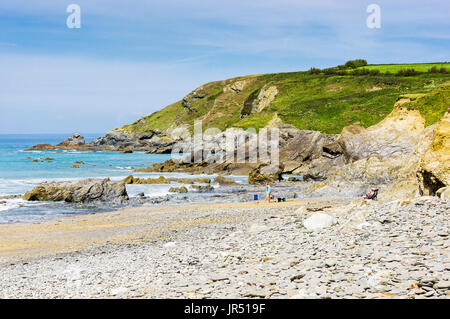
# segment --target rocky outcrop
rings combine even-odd
[[[44,183],[37,186],[31,191],[26,193],[23,197],[24,200],[31,201],[61,201],[75,203],[102,202],[115,202],[120,203],[128,199],[125,183],[121,182],[113,182],[108,179],[101,180],[95,179],[85,179],[87,180]]]
[[[287,137],[285,137],[285,144],[281,143],[281,149],[279,154],[280,160],[284,165],[284,173],[289,173],[294,171],[300,167],[307,165],[307,163],[324,157],[323,146],[334,141],[335,137],[317,131],[301,130],[290,130]],[[329,157],[329,159],[334,159],[334,157]],[[323,159],[326,161],[327,157]]]
[[[230,185],[234,185],[238,184],[231,178],[228,178],[221,175],[220,175],[216,177],[215,176],[213,183],[217,183],[221,186]]]
[[[163,176],[161,176],[157,178],[137,178],[131,175],[127,177],[122,181],[126,184],[168,184],[171,182]]]
[[[201,86],[190,93],[182,99],[182,106],[187,109],[188,113],[191,114],[197,111],[195,109],[191,104],[191,102],[196,99],[202,99],[207,95],[203,92],[203,88]]]
[[[401,107],[400,100],[396,105],[392,113],[379,123],[366,129],[358,124],[354,124],[343,129],[339,137],[335,142],[324,146],[324,151],[333,155],[343,155],[347,163],[376,156],[382,158],[389,158],[413,153],[425,129],[425,120],[418,110],[409,110]]]
[[[389,183],[395,180],[407,179],[414,176],[419,162],[408,156],[400,156],[393,158],[386,158],[372,157],[359,160],[341,167],[334,168],[329,174],[329,178],[333,180],[338,180],[346,182],[360,181],[369,184],[384,184]]]
[[[449,113],[446,113],[445,117],[439,121],[434,129],[432,143],[424,155],[420,162],[420,166],[417,172],[417,175],[422,193],[425,195],[434,195],[438,189],[450,185],[450,118]]]
[[[276,86],[272,86],[266,87],[266,86],[261,89],[261,90],[257,98],[253,103],[252,113],[255,113],[260,112],[270,105],[277,95],[278,94],[278,90]]]
[[[65,140],[59,144],[57,145],[60,146],[75,146],[84,145],[85,143],[85,138],[81,135],[77,133],[75,133],[70,137]]]
[[[276,165],[272,164],[272,165],[261,164],[261,165],[249,172],[248,180],[250,184],[260,184],[279,182],[282,178],[283,166]]]
[[[387,202],[395,200],[407,200],[413,199],[420,196],[419,184],[416,178],[411,178],[388,184],[387,186],[380,189],[380,193],[378,195],[378,199],[381,201],[385,201]]]
[[[169,190],[169,192],[180,193],[187,193],[188,191],[188,189],[184,186],[180,186],[182,187],[171,187]]]

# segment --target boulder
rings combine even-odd
[[[214,187],[210,185],[204,185],[206,186],[200,185],[192,185],[191,187],[192,189],[197,191],[201,193],[206,192],[210,192],[214,190]]]
[[[113,182],[108,179],[98,180],[100,179],[85,179],[87,180],[75,181],[67,181],[61,182],[43,183],[37,186],[31,191],[26,193],[23,197],[24,200],[31,201],[60,201],[78,203],[82,203],[99,201],[104,202],[121,202],[128,199],[125,183],[121,182]]]
[[[440,120],[435,127],[433,133],[433,138],[430,146],[421,159],[419,168],[417,174],[421,190],[424,195],[434,195],[439,189],[450,185],[450,114],[447,112],[443,119]]]
[[[316,213],[304,220],[303,224],[306,229],[311,231],[315,231],[332,226],[335,222],[335,218],[332,216],[326,214],[320,213]]]
[[[256,168],[250,171],[248,178],[249,184],[258,184],[273,183],[282,180],[282,176],[283,166],[273,164],[269,165],[262,164]]]
[[[169,190],[169,192],[183,193],[187,193],[188,191],[188,189],[184,186],[180,186],[182,187],[171,187]]]
[[[196,181],[194,182],[200,183],[204,183],[208,184],[212,182],[211,181],[209,178],[198,178],[194,180]]]
[[[217,183],[221,186],[228,185],[234,185],[238,184],[231,178],[228,178],[221,175],[218,175],[218,176],[214,178],[213,183]]]

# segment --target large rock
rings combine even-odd
[[[215,177],[213,183],[217,183],[221,186],[228,185],[235,185],[237,184],[234,179],[225,177],[221,175],[217,175],[219,176]]]
[[[122,181],[122,182],[126,184],[170,184],[170,181],[163,176],[161,176],[157,178],[138,178],[131,175],[127,177]]]
[[[284,172],[288,173],[292,172],[302,166],[305,166],[307,162],[319,159],[323,160],[323,147],[328,144],[334,141],[335,137],[317,131],[303,130],[290,130],[288,134],[288,138],[282,138],[281,143],[281,148],[279,154],[280,162],[284,164]],[[283,140],[287,141],[283,145]],[[281,134],[285,133],[283,129]]]
[[[404,180],[390,184],[386,187],[381,188],[378,196],[378,200],[387,202],[395,200],[410,200],[420,196],[418,180],[415,178],[409,178],[411,179]]]
[[[23,199],[29,201],[60,201],[78,203],[82,203],[99,201],[104,202],[121,202],[128,199],[125,183],[121,182],[113,182],[108,179],[99,180],[97,179],[85,179],[87,180],[75,181],[70,181],[46,183],[41,184],[35,187],[32,191],[25,194]]]
[[[258,184],[273,183],[281,180],[282,176],[281,174],[283,170],[283,166],[273,164],[269,165],[262,164],[256,168],[250,171],[248,178],[249,184]]]
[[[419,180],[421,190],[424,195],[434,195],[438,189],[450,185],[450,114],[447,112],[443,119],[438,122],[433,132],[433,139],[431,145],[425,153],[420,163],[420,166],[417,172],[417,176]]]
[[[85,140],[83,136],[77,133],[75,133],[70,137],[65,140],[58,145],[59,146],[79,145],[83,145],[85,144]]]
[[[303,224],[305,228],[311,231],[315,231],[332,226],[335,222],[335,218],[332,216],[326,214],[320,213],[316,213],[304,220]]]
[[[169,190],[169,192],[182,193],[187,193],[188,191],[188,189],[184,186],[180,186],[182,187],[171,187]]]

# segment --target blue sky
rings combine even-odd
[[[398,1],[262,0],[126,0],[69,0],[1,0],[0,8],[0,133],[101,133],[133,121],[180,99],[190,91],[206,82],[242,75],[275,72],[305,70],[311,67],[326,67],[341,64],[350,59],[365,58],[371,63],[432,62],[450,60],[450,5],[449,1],[423,0]],[[381,7],[381,29],[370,29],[366,27],[367,5],[375,3]],[[67,6],[74,3],[81,7],[81,29],[70,29],[66,27]]]

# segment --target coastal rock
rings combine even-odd
[[[213,179],[213,183],[217,183],[221,186],[228,185],[234,185],[238,184],[231,178],[228,178],[221,175],[218,176]]]
[[[431,145],[425,153],[420,163],[420,166],[417,172],[417,176],[419,180],[421,190],[424,195],[434,195],[438,189],[450,185],[450,114],[447,112],[443,119],[438,122],[433,132],[433,139]]]
[[[98,201],[107,202],[121,202],[128,199],[125,183],[121,182],[113,182],[108,179],[101,180],[95,179],[87,179],[80,181],[67,181],[61,182],[43,183],[35,187],[31,192],[27,192],[23,197],[24,200],[31,201],[61,201],[77,203],[81,203]]]
[[[382,201],[403,200],[416,198],[416,197],[420,196],[419,184],[416,178],[412,178],[410,179],[404,180],[390,184],[386,187],[380,190],[378,197],[379,200]]]
[[[249,175],[248,180],[250,184],[258,184],[271,183],[276,182],[281,180],[282,178],[281,174],[283,170],[283,166],[273,164],[269,165],[262,164],[256,168],[250,171]]]
[[[204,185],[206,186],[200,185],[192,185],[191,187],[192,189],[197,191],[201,193],[208,192],[210,192],[214,190],[214,187],[210,185]]]
[[[26,149],[26,151],[33,151],[50,150],[54,150],[58,149],[58,147],[54,145],[48,144],[39,144],[35,145],[30,148]]]
[[[122,181],[126,184],[168,184],[171,182],[168,180],[163,176],[161,176],[157,178],[137,178],[131,175],[127,177]]]
[[[84,145],[85,143],[85,139],[81,134],[75,133],[70,137],[65,140],[59,144],[57,145],[59,146],[63,146],[80,145]]]
[[[400,156],[392,158],[381,158],[376,156],[359,160],[341,167],[337,167],[332,169],[329,175],[329,179],[349,182],[358,181],[369,184],[384,184],[392,182],[394,180],[399,180],[408,179],[414,176],[418,166],[418,158],[414,158],[413,156]]]
[[[344,128],[341,133],[337,141],[339,145],[333,144],[326,147],[331,153],[343,154],[347,162],[351,162],[366,158],[372,157],[387,158],[410,154],[414,151],[418,143],[425,128],[425,120],[418,110],[408,110],[400,106],[407,101],[401,99],[396,104],[393,111],[387,117],[377,124],[366,129],[358,124],[354,124]]]
[[[187,193],[188,191],[188,189],[184,186],[180,186],[182,187],[171,187],[169,190],[169,192],[183,193]]]

